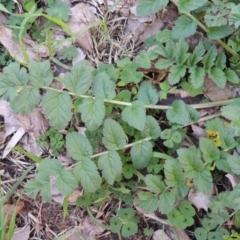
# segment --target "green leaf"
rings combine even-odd
[[[111,81],[110,77],[105,72],[101,72],[96,75],[93,81],[92,91],[95,96],[95,97],[100,98],[111,100],[116,96],[116,94],[115,90],[116,86],[113,81]]]
[[[44,96],[42,101],[42,105],[44,109],[44,113],[45,117],[49,120],[51,126],[56,129],[64,129],[68,124],[72,117],[72,111],[71,113],[72,107],[73,107],[71,98],[68,93],[65,90],[61,93],[56,91],[48,90]]]
[[[123,223],[122,222],[118,217],[114,216],[110,218],[110,228],[111,232],[116,233],[118,233],[121,229]]]
[[[156,119],[151,116],[147,116],[146,119],[146,120],[144,128],[141,133],[142,137],[151,137],[152,139],[156,139],[160,137],[161,131],[159,124]]]
[[[202,161],[198,155],[195,148],[187,149],[182,148],[177,150],[178,156],[181,166],[184,170],[187,177],[189,178],[193,178],[196,174],[196,173],[201,171],[204,169],[204,165]]]
[[[174,64],[172,63],[174,63],[172,59],[169,59],[161,58],[156,62],[155,66],[157,69],[161,69],[163,70],[168,68]]]
[[[179,82],[182,77],[186,74],[186,67],[181,65],[173,65],[170,69],[168,77],[168,80],[171,85],[173,85]]]
[[[159,201],[159,211],[163,214],[168,214],[173,208],[174,203],[174,199],[171,193],[166,191],[165,191],[161,193]]]
[[[231,26],[227,25],[223,26],[215,27],[209,27],[207,32],[207,36],[210,38],[208,39],[215,40],[219,39],[224,38],[232,34],[233,32],[233,30]]]
[[[181,166],[178,161],[169,159],[165,162],[164,167],[165,181],[168,186],[170,187],[174,187],[178,185],[181,185],[185,183],[185,180]]]
[[[194,232],[194,234],[197,240],[207,240],[208,238],[208,232],[203,228],[196,228]]]
[[[157,54],[153,51],[148,52],[144,51],[141,51],[138,56],[136,62],[137,60],[137,62],[139,66],[139,67],[149,69],[147,68],[151,68],[152,63],[151,61],[157,58],[158,54]]]
[[[149,105],[155,105],[158,101],[158,93],[155,87],[149,82],[143,82],[140,87],[138,93],[138,99],[144,103],[144,104]]]
[[[158,206],[158,197],[149,192],[145,192],[142,191],[138,192],[138,203],[139,207],[146,211],[151,213],[152,212],[156,211]]]
[[[77,57],[78,53],[78,51],[76,47],[72,45],[68,46],[70,47],[66,46],[62,46],[64,47],[60,50],[61,55],[61,59],[66,59],[70,61],[71,60]]]
[[[240,120],[240,99],[237,99],[235,100],[228,105],[221,108],[221,110],[222,116],[232,121],[239,122]]]
[[[79,105],[78,109],[80,113],[81,111],[82,116],[82,120],[86,125],[87,128],[91,131],[97,129],[102,123],[103,119],[105,115],[105,108],[103,99],[95,98],[87,98],[83,100],[83,102]]]
[[[191,67],[195,67],[197,63],[201,60],[203,55],[205,52],[206,51],[202,42],[199,42],[197,46],[195,48],[192,54],[190,54],[190,57],[188,59],[188,65]]]
[[[190,119],[189,118],[189,114],[185,104],[182,100],[177,100],[173,102],[172,107],[167,110],[167,118],[170,122],[184,125],[185,124],[189,123]]]
[[[226,79],[230,82],[235,84],[239,83],[239,79],[236,73],[232,69],[228,68],[224,71]]]
[[[179,11],[183,13],[187,13],[197,9],[198,8],[203,6],[207,1],[207,0],[200,1],[196,0],[179,0],[179,4],[178,7]]]
[[[156,193],[161,193],[161,192],[165,191],[166,188],[163,182],[160,177],[155,175],[149,174],[147,176],[146,174],[145,180],[146,186],[149,191]]]
[[[82,94],[86,93],[92,84],[93,78],[93,77],[92,73],[94,69],[93,68],[88,61],[83,60],[75,64],[72,68],[70,73],[66,73],[64,77],[64,82],[66,89],[70,91],[71,92],[78,94]]]
[[[59,160],[55,159],[52,159],[46,158],[42,160],[38,167],[38,171],[40,172],[41,171],[48,175],[55,175],[60,173],[63,168],[63,167]]]
[[[226,84],[226,80],[224,72],[219,68],[213,68],[209,70],[208,73],[209,76],[218,87],[223,88],[224,88]]]
[[[81,184],[85,190],[86,191],[90,193],[94,192],[98,189],[100,188],[102,179],[100,178],[98,170],[95,164],[91,159],[87,158],[85,158],[76,165],[73,170],[74,177],[78,180],[80,180]]]
[[[56,186],[59,191],[64,195],[70,195],[76,188],[77,190],[78,185],[71,172],[68,171],[64,169],[62,169],[58,176],[56,180]]]
[[[8,101],[12,101],[15,97],[19,88],[20,87],[16,86],[10,81],[9,80],[6,76],[1,73],[0,74],[0,96],[3,96],[4,99]]]
[[[140,16],[146,16],[152,14],[153,14],[166,7],[169,1],[167,0],[139,0],[137,7],[137,15]]]
[[[44,87],[48,86],[52,83],[53,79],[53,75],[52,71],[50,67],[50,62],[48,59],[47,61],[43,61],[39,62],[35,61],[31,61],[28,65],[29,73],[29,78],[31,83],[35,86],[40,87]]]
[[[213,189],[212,176],[209,170],[204,169],[204,170],[201,171],[194,174],[193,178],[193,182],[197,189],[199,191],[205,194],[209,194],[211,193]]]
[[[76,132],[71,132],[73,133],[68,133],[66,137],[66,147],[69,155],[75,160],[80,161],[85,158],[90,158],[92,155],[93,154],[91,145],[88,140],[85,136]]]
[[[121,81],[127,84],[128,83],[134,82],[135,83],[139,83],[141,80],[143,76],[143,73],[138,71],[137,72],[138,66],[139,65],[135,62],[130,62],[124,65],[122,70],[120,74]]]
[[[205,72],[203,68],[202,67],[198,67],[197,66],[189,68],[190,77],[189,78],[191,83],[193,87],[197,89],[198,88],[202,86],[204,82]]]
[[[177,64],[181,65],[184,64],[184,63],[187,59],[189,57],[188,50],[189,47],[187,42],[184,40],[180,39],[176,44],[175,53],[175,57]]]
[[[204,69],[207,71],[208,70],[214,65],[214,62],[218,53],[217,50],[217,49],[214,45],[212,46],[211,46],[207,53],[204,56],[203,61],[202,61],[204,65]]]
[[[227,161],[233,173],[234,173],[238,175],[240,174],[240,158],[239,156],[229,155],[227,157]]]
[[[104,123],[103,129],[102,134],[103,132],[103,137],[102,141],[105,146],[108,150],[115,150],[123,148],[126,144],[126,136],[120,124],[114,120],[112,119],[106,119]]]
[[[102,174],[103,176],[107,181],[112,186],[115,180],[122,172],[122,164],[121,159],[119,155],[116,151],[107,151],[109,152],[101,156],[100,157],[98,161],[98,166],[101,171],[102,169]]]
[[[53,17],[58,18],[64,21],[68,21],[68,19],[70,15],[70,9],[67,3],[60,0],[55,0],[46,10],[47,14]]]
[[[165,43],[170,39],[171,35],[171,31],[167,29],[165,29],[162,31],[157,32],[156,36],[156,40],[161,43]]]
[[[219,159],[220,157],[220,152],[219,150],[214,143],[210,140],[206,138],[200,138],[199,145],[200,145],[200,149],[202,153],[203,158],[207,163],[211,163],[215,160]]]
[[[200,118],[201,117],[199,112],[195,109],[189,105],[186,105],[187,110],[189,114],[190,122],[194,122],[193,123],[198,121]]]
[[[39,100],[39,96],[40,96],[38,88],[34,87],[29,87],[21,90],[11,104],[11,106],[14,112],[19,113],[23,115],[26,115],[30,113],[35,107],[38,104]]]
[[[138,227],[136,223],[129,221],[128,221],[123,225],[122,230],[122,236],[124,237],[128,237],[137,233],[138,229]]]
[[[124,109],[122,112],[122,120],[126,122],[131,126],[141,131],[144,129],[146,118],[146,111],[144,106],[142,102],[138,100],[133,102],[132,101],[132,105],[124,108]]]
[[[179,17],[178,18],[174,23],[174,26],[172,30],[172,38],[175,39],[181,39],[186,38],[192,35],[196,32],[197,27],[197,23],[192,20],[192,19],[185,15],[183,15]]]
[[[152,144],[148,141],[143,141],[139,143],[134,145],[131,149],[130,153],[134,167],[138,169],[141,169],[147,166],[151,158],[152,150]]]
[[[217,59],[215,65],[218,69],[219,68],[223,70],[226,66],[226,56],[224,52],[221,52],[217,57]]]

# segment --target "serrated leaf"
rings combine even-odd
[[[183,13],[187,13],[197,9],[198,8],[204,5],[207,1],[207,0],[200,1],[198,0],[179,0],[179,4],[178,7],[179,11]]]
[[[169,1],[167,0],[139,0],[137,7],[137,15],[140,16],[146,16],[157,12],[162,9],[166,7]]]
[[[236,71],[231,70],[233,69],[228,68],[224,71],[226,79],[230,82],[235,84],[239,83],[239,78],[235,72]]]
[[[193,178],[193,182],[199,192],[201,192],[205,194],[209,194],[211,193],[213,189],[212,176],[209,170],[208,170],[205,169],[201,171],[194,174]]]
[[[146,174],[145,180],[146,186],[148,190],[155,193],[159,193],[163,192],[166,188],[163,182],[160,177],[155,175],[149,174],[147,176]]]
[[[224,25],[226,26],[213,27],[209,27],[207,33],[207,37],[208,35],[209,39],[213,40],[217,40],[218,39],[224,38],[232,34],[233,33],[233,29],[228,25]]]
[[[224,52],[221,52],[217,57],[217,59],[215,65],[218,69],[219,68],[223,70],[226,66],[226,56]]]
[[[234,173],[238,175],[240,174],[240,158],[239,156],[229,155],[227,157],[227,161],[233,173]]]
[[[189,57],[188,50],[189,47],[187,42],[184,40],[180,39],[176,44],[175,53],[175,57],[177,64],[181,65],[184,64],[184,63],[187,59]]]
[[[144,104],[149,105],[155,105],[158,101],[158,93],[155,87],[149,82],[143,82],[140,87],[138,93],[138,99],[144,103]]]
[[[156,211],[158,206],[158,197],[149,192],[145,192],[142,191],[138,192],[138,203],[139,207],[146,211],[151,213],[152,212]]]
[[[157,69],[166,69],[171,66],[172,66],[174,62],[173,61],[172,59],[168,59],[163,58],[159,59],[156,63],[155,66]]]
[[[146,119],[145,125],[143,131],[141,133],[142,136],[145,137],[151,137],[152,139],[156,139],[160,137],[161,132],[161,128],[160,128],[159,124],[156,119],[151,116],[147,116]]]
[[[183,15],[179,17],[177,17],[179,18],[175,21],[174,26],[172,30],[172,38],[175,39],[181,39],[186,38],[192,35],[196,32],[197,27],[197,23],[195,22],[190,18],[187,16]]]
[[[91,159],[87,158],[85,158],[74,167],[73,171],[74,177],[78,180],[80,180],[81,184],[86,191],[90,193],[94,192],[98,189],[100,188],[102,179],[100,178],[98,170],[95,164]]]
[[[198,67],[197,66],[189,68],[190,77],[189,78],[191,83],[193,87],[197,89],[198,88],[202,86],[204,82],[205,72],[203,68],[202,67]]]
[[[164,172],[166,179],[165,181],[168,186],[170,187],[174,187],[178,185],[181,185],[185,183],[185,180],[181,166],[178,161],[169,159],[169,160],[166,161],[164,165]]]
[[[126,122],[131,126],[141,131],[144,129],[146,118],[146,111],[144,106],[142,102],[138,100],[133,102],[132,102],[131,106],[125,107],[123,111],[122,112],[122,120]]]
[[[64,195],[70,195],[76,188],[77,190],[78,185],[71,172],[68,171],[64,169],[62,169],[58,176],[56,180],[56,186],[59,191]]]
[[[45,117],[49,120],[51,126],[55,129],[64,129],[68,124],[72,117],[72,111],[71,113],[72,107],[73,107],[71,98],[68,93],[64,91],[61,93],[56,91],[48,90],[44,96],[43,95],[42,105],[44,109],[44,113]]]
[[[200,138],[199,144],[201,152],[202,152],[203,159],[208,163],[212,163],[215,159],[216,160],[220,158],[220,152],[219,150],[212,141],[206,138]]]
[[[191,67],[195,67],[195,66],[202,58],[202,57],[206,50],[205,49],[202,42],[199,42],[199,43],[195,48],[192,54],[189,56],[188,61],[188,65]]]
[[[105,115],[105,108],[103,99],[95,98],[87,98],[83,100],[83,102],[79,105],[78,109],[79,111],[82,115],[82,120],[85,124],[88,129],[90,130],[94,130],[98,128],[102,123],[103,119]]]
[[[83,135],[76,132],[71,132],[73,133],[68,133],[66,137],[66,147],[68,151],[68,154],[74,159],[78,161],[80,161],[85,158],[90,158],[92,155],[93,154],[92,147],[87,138]]]
[[[232,121],[240,121],[240,99],[236,99],[228,105],[221,108],[221,110],[222,116]]]
[[[208,70],[214,65],[214,62],[218,53],[217,50],[217,49],[214,45],[212,46],[211,46],[207,53],[204,56],[203,61],[202,61],[204,65],[204,69],[207,71]]]
[[[172,210],[174,202],[174,199],[171,193],[166,191],[165,191],[161,193],[159,201],[159,207],[158,205],[159,211],[163,214],[167,214]]]
[[[107,151],[109,152],[101,156],[100,157],[98,160],[98,166],[101,171],[102,169],[102,174],[103,176],[107,181],[112,186],[115,180],[122,172],[122,164],[121,159],[119,155],[116,151]]]
[[[29,73],[29,78],[31,83],[35,86],[40,87],[44,87],[48,86],[52,83],[53,79],[53,74],[51,69],[50,68],[50,62],[48,59],[47,61],[43,61],[39,62],[35,61],[31,61],[28,65]]]
[[[116,92],[115,91],[116,86],[115,84],[105,72],[101,72],[96,75],[93,81],[92,91],[95,96],[95,97],[105,99],[111,100],[116,96]]]
[[[7,76],[6,76],[1,73],[0,74],[0,96],[3,96],[4,99],[8,101],[12,101],[15,97],[19,87],[14,85],[11,81],[8,80]]]
[[[144,51],[141,51],[138,56],[136,62],[137,60],[137,62],[139,66],[139,67],[149,69],[147,68],[151,68],[152,62],[152,60],[156,59],[158,55],[158,54],[153,51],[148,52]]]
[[[147,166],[151,158],[152,150],[152,144],[148,141],[143,141],[139,143],[134,145],[131,149],[130,153],[134,167],[138,169],[141,169]]]
[[[165,43],[166,42],[170,39],[171,35],[171,31],[167,29],[165,29],[162,31],[157,32],[156,36],[156,40],[161,43]]]
[[[64,21],[67,21],[69,17],[70,13],[70,9],[69,5],[65,2],[63,2],[60,0],[55,0],[46,10],[46,11],[49,15],[60,19]]]
[[[186,67],[182,65],[173,65],[170,69],[168,77],[168,80],[171,85],[173,85],[179,82],[182,77],[186,74]]]
[[[51,175],[55,175],[60,173],[63,168],[63,167],[59,160],[55,159],[52,159],[46,158],[42,160],[38,167],[38,171],[42,171],[43,172],[46,174]]]
[[[194,122],[193,123],[198,121],[200,118],[201,117],[199,112],[195,109],[189,105],[186,105],[186,108],[189,114],[189,116],[190,122]]]
[[[38,104],[39,100],[39,96],[40,96],[38,88],[34,87],[23,88],[18,94],[17,97],[16,96],[11,104],[11,106],[12,108],[15,113],[19,113],[23,115],[26,115],[30,113],[35,107]]]
[[[226,84],[226,80],[224,72],[219,68],[213,68],[209,70],[208,73],[209,76],[218,87],[223,88],[224,88]]]
[[[196,174],[196,173],[201,171],[204,169],[204,165],[202,161],[199,157],[194,149],[184,149],[182,148],[177,150],[178,156],[181,166],[184,170],[187,177],[189,178],[193,178]]]
[[[181,100],[177,100],[173,102],[172,107],[167,110],[167,118],[170,122],[184,125],[185,124],[189,123],[190,120],[188,111],[187,110],[185,103]]]
[[[126,144],[126,136],[120,124],[114,120],[112,119],[106,119],[104,123],[103,129],[102,134],[103,132],[103,137],[102,141],[105,146],[108,150],[115,150],[123,148]]]
[[[66,73],[64,77],[64,82],[66,89],[67,89],[72,92],[78,94],[82,94],[87,92],[91,85],[93,80],[93,76],[92,73],[94,69],[93,68],[88,61],[83,60],[75,64],[72,68],[70,73]]]

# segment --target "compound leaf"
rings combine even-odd
[[[166,7],[169,1],[167,0],[139,0],[137,7],[137,15],[140,16],[146,16],[152,14],[153,14]]]
[[[145,137],[151,137],[152,139],[156,139],[160,137],[161,131],[159,124],[156,119],[151,116],[147,116],[146,119],[145,125],[143,131],[141,133],[142,136]]]
[[[58,176],[56,180],[56,186],[59,191],[64,195],[70,195],[76,188],[77,190],[78,185],[71,172],[68,171],[64,169],[62,169]]]
[[[167,110],[167,118],[170,122],[184,125],[185,124],[189,123],[190,119],[189,117],[189,113],[184,102],[181,100],[177,100],[173,102],[172,107]]]
[[[148,212],[153,212],[157,210],[158,202],[158,197],[149,192],[145,192],[141,191],[139,192],[138,193],[138,203],[139,207]]]
[[[68,133],[66,137],[66,147],[68,151],[68,154],[74,159],[78,161],[79,161],[85,158],[90,158],[92,155],[93,154],[91,145],[88,140],[85,136],[76,132],[71,132],[73,133]]]
[[[148,141],[142,141],[142,142],[135,144],[131,149],[130,153],[132,160],[133,164],[137,169],[141,169],[147,166],[151,158],[152,150],[152,144]]]
[[[159,211],[164,214],[168,214],[173,208],[174,203],[174,199],[171,193],[166,191],[165,191],[161,193],[159,201]]]
[[[204,82],[205,72],[203,68],[201,67],[194,66],[194,67],[189,68],[190,78],[189,76],[190,80],[190,81],[193,87],[196,89],[202,86]]]
[[[105,146],[108,150],[116,150],[122,148],[126,145],[126,136],[120,124],[114,120],[112,119],[106,119],[104,123],[103,130],[103,137],[102,141]]]
[[[44,96],[42,101],[42,105],[44,109],[44,113],[45,117],[49,120],[51,126],[56,129],[64,129],[68,124],[72,117],[72,112],[71,112],[73,105],[72,107],[72,102],[71,98],[68,93],[65,90],[61,93],[56,91],[50,90],[48,90]]]
[[[81,111],[82,116],[82,120],[86,125],[86,127],[90,130],[94,130],[98,128],[102,123],[103,119],[105,115],[105,108],[103,99],[95,98],[87,98],[83,100],[83,102],[79,105],[78,109],[80,113]]]
[[[67,21],[69,17],[70,13],[70,9],[67,3],[60,0],[55,0],[46,10],[47,14],[56,18],[58,18],[64,21]]]
[[[186,38],[192,35],[196,32],[197,24],[196,22],[195,22],[190,18],[188,16],[182,15],[175,21],[175,25],[172,30],[172,38],[177,39],[181,39]]]
[[[226,84],[226,80],[224,72],[219,68],[213,68],[209,70],[208,73],[209,76],[218,87],[223,88],[224,88]]]
[[[94,95],[98,98],[107,99],[111,100],[112,99],[116,96],[116,94],[115,90],[116,86],[114,82],[110,79],[109,75],[104,72],[99,72],[95,77],[93,81],[92,91]]]
[[[146,118],[146,111],[144,106],[142,102],[138,100],[133,102],[132,101],[132,105],[124,108],[124,109],[122,112],[122,117],[123,121],[127,122],[129,125],[141,131],[144,129]]]
[[[88,61],[83,60],[75,64],[72,68],[70,73],[66,73],[64,77],[64,82],[66,89],[67,89],[72,92],[78,94],[82,94],[87,92],[91,85],[93,80],[93,76],[92,73],[94,69],[93,68]]]
[[[49,86],[52,83],[53,79],[53,74],[51,69],[50,68],[50,62],[48,59],[47,61],[43,61],[39,62],[35,61],[31,61],[28,65],[29,73],[29,77],[30,81],[34,86],[41,87]]]
[[[119,155],[116,151],[107,151],[109,152],[101,156],[100,157],[98,161],[98,166],[101,171],[102,169],[102,174],[103,176],[107,181],[112,186],[115,180],[122,172],[122,164],[121,159]]]
[[[87,158],[85,158],[75,166],[73,171],[74,177],[78,180],[80,180],[81,184],[86,191],[90,193],[94,192],[98,189],[100,188],[102,179],[100,178],[98,170],[95,164],[91,159]]]
[[[38,167],[39,173],[40,171],[50,176],[51,175],[55,175],[60,173],[63,168],[63,167],[59,160],[55,159],[52,159],[46,158],[44,159],[43,159],[40,163]]]
[[[143,82],[140,87],[138,93],[138,99],[144,103],[144,104],[149,105],[155,105],[158,101],[158,93],[155,87],[149,82]]]
[[[186,67],[182,65],[180,65],[176,64],[178,65],[173,65],[170,69],[168,77],[168,80],[171,85],[173,85],[179,82],[181,78],[185,75],[186,71]]]
[[[206,71],[210,69],[214,64],[214,62],[218,53],[217,50],[217,48],[213,45],[204,56],[203,61],[202,61],[204,65],[204,68]]]
[[[23,115],[29,114],[35,107],[38,104],[39,100],[39,92],[38,88],[34,87],[29,87],[21,90],[17,96],[17,97],[14,98],[12,104],[11,102],[11,106],[14,112],[19,113]]]

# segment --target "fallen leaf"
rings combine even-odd
[[[165,230],[158,230],[154,232],[153,236],[153,240],[160,240],[158,239],[165,240],[173,240],[163,231]]]
[[[206,130],[201,127],[198,126],[194,124],[192,124],[191,127],[193,131],[192,135],[197,138],[204,137],[206,137]]]
[[[231,183],[233,188],[238,184],[240,183],[240,179],[236,177],[238,176],[231,174],[229,174],[224,175],[228,178]]]
[[[76,205],[76,202],[78,198],[79,197],[83,195],[83,192],[78,190],[75,190],[69,197],[68,199],[69,205]]]
[[[76,63],[81,61],[85,59],[86,55],[80,48],[77,48],[77,55],[74,59],[73,57],[72,64],[73,65],[77,64]]]
[[[23,228],[21,229],[16,229],[12,238],[12,240],[27,240],[29,239],[30,231],[31,233],[30,228],[30,226],[28,225]]]
[[[7,225],[9,225],[14,212],[15,211],[16,211],[16,215],[17,215],[21,212],[24,207],[24,203],[23,201],[19,201],[16,205],[14,204],[8,204],[8,203],[3,205],[2,207],[3,215],[4,213],[4,218],[8,219],[7,220]]]
[[[89,29],[87,29],[89,25],[97,21],[97,19],[94,14],[90,7],[90,5],[86,3],[79,3],[72,7],[71,10],[71,17],[70,17],[68,22],[67,23],[72,32],[75,36],[77,36],[76,42],[79,46],[88,51],[92,51],[92,44],[91,33]]]
[[[208,212],[208,208],[210,201],[211,195],[209,194],[204,194],[200,192],[197,192],[195,189],[191,188],[189,192],[188,197],[189,202],[195,206],[198,210],[203,209],[207,212]]]
[[[219,88],[210,78],[206,77],[205,80],[205,89],[203,92],[206,98],[210,99],[212,101],[217,101],[229,99],[237,97],[236,96],[236,92],[234,88],[229,86],[228,84],[224,87],[226,88]]]

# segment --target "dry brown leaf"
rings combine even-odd
[[[69,196],[68,201],[70,205],[76,205],[76,202],[78,198],[79,197],[83,195],[83,192],[78,190],[76,190]]]
[[[219,88],[210,78],[206,77],[205,82],[205,89],[203,92],[206,98],[210,99],[212,101],[217,101],[229,99],[234,98],[236,97],[236,93],[235,89],[231,87],[228,85],[225,86],[225,88]]]
[[[209,194],[204,194],[200,192],[198,192],[194,189],[193,188],[189,190],[188,198],[189,202],[193,204],[198,210],[203,209],[207,212],[208,212],[208,208],[210,201],[211,195]]]
[[[158,230],[154,232],[153,239],[154,240],[180,240],[178,239],[183,240],[190,240],[188,236],[185,232],[184,230],[179,229],[176,227],[174,227],[174,230],[176,231],[168,231],[168,234],[162,230]]]
[[[232,185],[232,187],[234,187],[238,184],[240,183],[239,177],[238,179],[237,176],[232,174],[226,174],[225,176],[228,178]]]
[[[91,9],[89,4],[82,3],[78,3],[73,7],[71,9],[71,15],[68,22],[67,23],[73,34],[78,36],[76,42],[79,46],[88,51],[92,51],[92,44],[91,33],[89,29],[87,31],[87,27],[92,23],[96,22],[98,20],[97,19]]]
[[[165,230],[158,230],[154,232],[153,236],[153,240],[161,240],[159,239],[164,240],[173,240],[163,231]]]
[[[206,130],[194,124],[192,124],[191,127],[193,131],[192,135],[197,138],[204,137],[206,137]]]
[[[4,204],[2,207],[3,212],[4,216],[4,218],[7,218],[7,225],[9,225],[13,214],[14,212],[15,211],[16,211],[16,215],[17,215],[21,212],[24,207],[24,203],[23,201],[19,201],[16,205],[14,204]]]
[[[73,57],[72,64],[73,65],[77,64],[76,63],[85,59],[86,55],[80,48],[77,48],[77,55],[74,59]]]
[[[31,233],[30,228],[30,226],[28,225],[23,228],[21,229],[16,229],[12,238],[12,240],[27,240],[29,239],[30,231]]]
[[[12,38],[13,34],[11,29],[1,26],[0,31],[0,41],[5,48],[9,51],[10,55],[18,61],[26,64],[26,61],[22,53],[19,43],[15,42]],[[44,57],[49,56],[49,54],[48,49],[44,46],[39,47],[39,44],[38,44],[32,40],[26,37],[21,40],[26,44],[26,51],[28,56],[30,60],[35,60],[37,59],[37,52],[39,57],[40,56]]]

